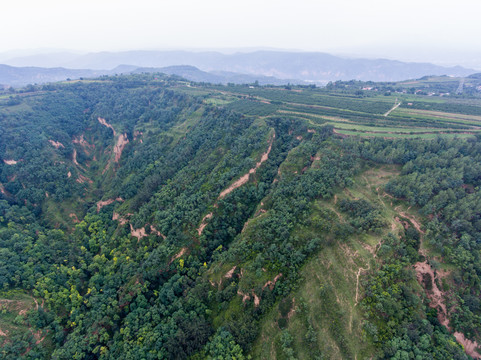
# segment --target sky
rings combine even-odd
[[[244,0],[240,1],[226,0],[81,0],[17,0],[2,2],[0,18],[4,34],[0,37],[0,53],[15,50],[46,49],[65,49],[83,52],[149,49],[213,49],[268,48],[326,52],[341,54],[431,61],[433,57],[439,63],[453,61],[481,61],[481,2],[477,0],[444,1],[440,0],[404,0],[400,1],[378,0]]]

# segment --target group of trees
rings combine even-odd
[[[276,302],[288,296],[299,280],[299,270],[311,255],[329,245],[333,235],[342,240],[352,234],[377,233],[385,226],[378,207],[364,200],[341,200],[337,206],[347,220],[342,224],[333,216],[312,218],[312,201],[331,198],[337,190],[353,184],[353,178],[367,162],[402,164],[402,174],[387,185],[388,192],[421,208],[422,213],[431,217],[425,238],[459,269],[457,293],[461,311],[452,318],[453,326],[471,336],[478,336],[480,310],[479,256],[480,220],[478,187],[481,176],[481,149],[477,142],[438,140],[430,141],[338,139],[328,126],[310,132],[304,119],[274,115],[261,119],[253,117],[271,109],[268,105],[247,108],[247,116],[234,106],[221,108],[203,103],[203,95],[188,95],[177,88],[176,80],[158,75],[135,75],[103,78],[90,83],[54,84],[36,97],[25,98],[15,111],[1,111],[0,160],[17,159],[16,165],[0,164],[0,181],[3,190],[0,200],[0,285],[4,291],[21,288],[45,302],[42,309],[29,311],[24,321],[34,329],[49,330],[44,343],[28,337],[7,340],[2,347],[5,358],[40,357],[87,359],[114,359],[246,358],[259,331],[259,323]],[[383,241],[381,267],[369,274],[363,305],[367,316],[366,332],[384,357],[406,356],[461,357],[462,353],[405,279],[415,280],[409,266],[418,260],[419,234],[409,229],[402,238],[388,237]],[[56,230],[54,205],[79,202],[78,224]],[[125,133],[129,141],[118,163],[107,167],[115,139],[112,130],[98,122],[97,117],[105,117],[119,135]],[[209,280],[215,268],[236,264],[232,274],[214,286]],[[220,199],[219,194],[246,173],[250,181]],[[288,332],[282,336],[285,357],[294,357]],[[89,143],[89,152],[72,142],[83,134]],[[97,200],[123,198],[97,210]],[[138,238],[131,236],[131,230],[145,227],[146,236]],[[311,98],[312,102],[339,101],[336,97]],[[265,286],[267,276],[279,275],[272,286]],[[269,155],[259,168],[256,164],[269,147]],[[91,177],[93,183],[76,181],[81,174]],[[125,224],[112,219],[113,210],[125,219]],[[49,139],[61,142],[64,147],[51,146]],[[200,235],[198,229],[203,219],[207,222]],[[272,90],[241,88],[244,92]],[[75,148],[79,165],[71,160]],[[288,95],[290,100],[301,101],[298,95]],[[357,107],[357,99],[348,103]]]

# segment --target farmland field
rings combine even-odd
[[[197,92],[206,96],[206,102],[251,116],[274,117],[282,116],[288,118],[306,120],[306,123],[314,127],[331,125],[337,133],[346,136],[434,139],[438,137],[451,138],[457,136],[461,138],[473,137],[481,131],[481,100],[477,98],[466,99],[452,96],[437,97],[412,94],[402,92],[381,94],[375,91],[366,91],[340,90],[336,88],[294,87],[269,87],[235,86],[228,87],[206,86],[195,90],[195,85],[188,89],[188,93]],[[422,85],[430,89],[458,83],[459,79],[438,77],[398,84],[402,87]]]

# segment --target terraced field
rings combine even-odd
[[[379,137],[390,138],[411,138],[434,139],[438,137],[457,137],[462,138],[473,137],[481,132],[481,99],[462,99],[452,96],[437,97],[400,93],[384,96],[372,91],[363,93],[324,89],[312,88],[301,88],[287,89],[279,87],[263,88],[240,86],[227,87],[232,91],[226,91],[226,87],[202,87],[203,94],[206,98],[205,102],[224,106],[234,111],[241,111],[246,115],[269,117],[281,116],[306,120],[312,128],[329,125],[333,127],[335,132],[343,136]],[[414,81],[413,86],[420,83],[436,84],[436,79],[429,81]],[[190,93],[196,90],[194,85],[179,90]],[[410,84],[398,83],[405,87]]]

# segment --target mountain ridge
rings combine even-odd
[[[467,76],[478,71],[459,66],[451,67],[445,67],[428,63],[406,62],[396,60],[380,59],[347,58],[319,52],[302,52],[268,51],[262,50],[251,52],[239,52],[231,54],[225,54],[214,51],[202,51],[198,52],[181,50],[173,51],[135,50],[119,52],[94,52],[77,56],[62,54],[63,61],[49,55],[16,57],[2,62],[14,66],[36,65],[36,64],[60,66],[75,69],[91,69],[95,70],[112,69],[122,64],[128,64],[139,67],[152,67],[156,68],[177,65],[192,65],[205,72],[224,71],[255,75],[271,76],[282,79],[296,79],[321,84],[331,81],[344,80],[396,81],[417,78],[427,75],[442,75]]]

